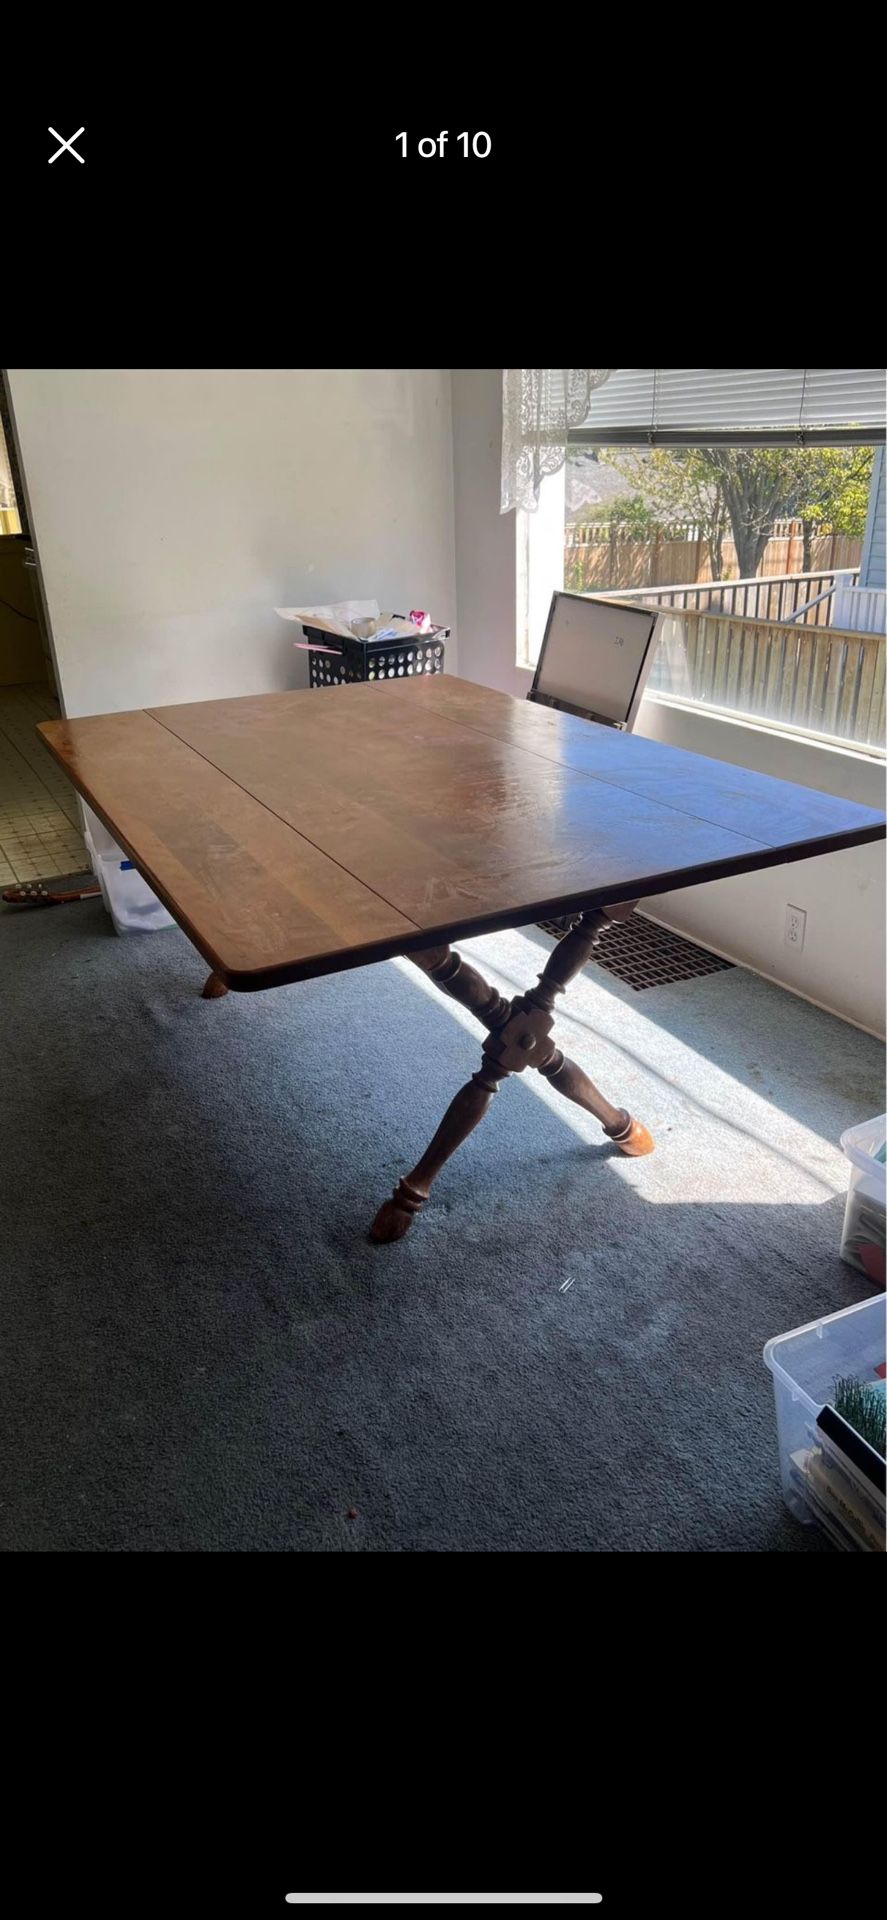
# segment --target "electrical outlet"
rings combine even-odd
[[[797,907],[787,904],[785,927],[785,944],[794,948],[799,952],[803,950],[805,938],[806,918],[806,911]]]

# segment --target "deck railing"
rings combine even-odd
[[[856,744],[883,748],[885,743],[885,637],[879,634],[737,616],[686,606],[666,618],[648,684],[650,690]]]
[[[614,590],[603,587],[592,590],[610,597],[637,600],[662,607],[671,606],[731,615],[778,623],[797,617],[798,625],[828,626],[832,620],[834,595],[828,589],[855,586],[859,577],[858,567],[779,576],[770,578],[760,576],[732,581],[705,582]]]

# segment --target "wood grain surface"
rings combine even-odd
[[[277,971],[295,959],[308,974],[338,969],[344,949],[388,952],[416,930],[398,913],[143,712],[43,723],[39,731],[74,783],[224,983],[236,987],[272,984]]]
[[[884,816],[864,807],[599,726],[444,675],[292,693],[276,693],[40,725],[45,742],[226,985],[258,989],[459,937],[747,871],[884,836]]]

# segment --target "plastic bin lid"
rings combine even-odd
[[[875,1158],[876,1151],[887,1141],[887,1113],[845,1130],[840,1137],[840,1146],[847,1158],[858,1168],[864,1172],[880,1176],[887,1187],[887,1163]]]
[[[835,1369],[831,1356],[844,1351],[849,1335],[854,1350],[872,1343],[879,1363],[883,1360],[887,1335],[884,1293],[880,1293],[834,1313],[769,1339],[763,1350],[763,1360],[769,1370],[794,1389],[803,1391],[808,1382],[800,1383],[793,1365],[797,1355],[806,1349],[816,1371],[824,1370],[830,1376],[833,1371],[848,1371],[858,1363],[847,1352]],[[851,1322],[856,1316],[864,1316],[857,1330],[843,1329],[835,1348],[828,1341],[828,1329],[835,1328],[842,1322]],[[819,1395],[818,1404],[824,1403]]]

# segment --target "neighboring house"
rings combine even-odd
[[[867,522],[860,565],[858,586],[838,584],[835,591],[832,624],[842,630],[883,633],[887,624],[887,552],[885,548],[885,514],[887,510],[887,487],[885,483],[885,450],[883,446],[876,450],[873,466]]]
[[[624,475],[605,463],[586,457],[575,457],[571,454],[567,464],[565,518],[567,523],[582,522],[595,518],[597,508],[610,506],[616,498],[639,492]]]
[[[877,449],[873,470],[869,510],[860,569],[860,586],[876,587],[887,588],[887,554],[885,550],[885,518],[887,514],[887,489],[885,485],[885,448]]]

